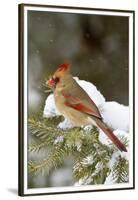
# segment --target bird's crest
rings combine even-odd
[[[60,78],[60,76],[64,76],[65,73],[70,71],[70,64],[67,62],[64,63],[59,65],[55,72],[54,73],[55,76],[59,76]]]
[[[66,62],[67,63],[60,64],[57,69],[56,71],[60,72],[61,71],[68,71],[70,68],[70,64]]]

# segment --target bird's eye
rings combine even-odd
[[[54,81],[56,85],[59,81],[59,78],[57,77],[52,77],[52,78]]]

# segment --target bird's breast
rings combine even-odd
[[[60,94],[59,92],[54,94],[55,102],[57,108],[60,113],[66,118],[71,121],[73,125],[79,127],[85,125],[96,125],[95,122],[90,115],[87,114],[79,111],[73,108],[66,105],[65,102],[66,101],[64,97],[61,92]]]

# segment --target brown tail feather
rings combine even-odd
[[[127,152],[127,150],[124,144],[115,136],[110,128],[104,124],[105,123],[100,120],[96,120],[96,122],[99,128],[101,128],[103,131],[110,139],[118,148],[121,152],[122,151]]]

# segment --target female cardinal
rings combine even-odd
[[[54,72],[53,76],[47,81],[47,85],[48,85],[53,88],[54,93],[54,97],[56,106],[59,111],[63,116],[71,121],[74,126],[78,126],[79,127],[83,125],[89,125],[91,124],[100,128],[110,139],[119,149],[120,151],[124,151],[127,152],[127,150],[124,144],[114,135],[112,130],[103,122],[102,117],[97,107],[93,101],[88,95],[78,84],[74,79],[70,72],[70,68],[69,64],[65,63],[60,65],[59,65],[58,69]]]

